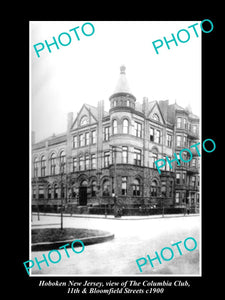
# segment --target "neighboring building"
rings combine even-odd
[[[104,101],[99,101],[97,108],[84,103],[74,120],[73,113],[69,113],[67,130],[64,134],[52,136],[36,144],[32,139],[32,209],[44,211],[59,211],[63,202],[65,212],[86,212],[95,213],[107,209],[108,213],[113,206],[116,194],[117,207],[123,207],[125,212],[129,214],[162,212],[162,207],[165,212],[174,212],[189,206],[192,212],[198,211],[199,205],[199,164],[198,157],[195,152],[191,163],[183,163],[180,167],[174,163],[174,168],[170,169],[167,162],[160,175],[154,163],[157,159],[168,157],[173,159],[173,152],[177,153],[184,148],[188,148],[199,139],[199,118],[191,113],[190,109],[184,109],[176,104],[170,105],[168,101],[149,101],[146,97],[141,104],[137,102],[128,85],[125,73],[125,67],[121,66],[119,79],[115,91],[109,98],[110,104],[109,112],[104,111]]]

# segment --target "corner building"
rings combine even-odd
[[[184,109],[176,104],[170,105],[168,100],[150,102],[144,97],[142,103],[138,103],[131,91],[126,78],[125,66],[121,66],[119,79],[113,94],[109,97],[110,105],[109,113],[104,110],[104,101],[99,101],[96,107],[84,103],[75,119],[73,113],[69,113],[66,133],[52,136],[35,144],[34,133],[32,133],[32,210],[59,212],[63,206],[63,211],[73,213],[90,213],[111,214],[115,213],[115,209],[122,209],[124,214],[149,214],[182,212],[188,208],[193,212],[197,212],[199,208],[199,164],[197,152],[190,163],[183,163],[178,167],[176,162],[171,170],[168,163],[161,170],[161,174],[157,171],[154,161],[167,157],[174,160],[173,153],[185,148],[198,141],[199,125],[199,118],[191,113],[190,109]]]

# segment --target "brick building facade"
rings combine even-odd
[[[199,140],[199,118],[191,113],[190,109],[185,109],[176,104],[170,105],[168,101],[153,101],[149,102],[147,98],[143,99],[142,103],[138,103],[128,85],[125,72],[125,67],[121,66],[119,79],[114,92],[109,98],[110,104],[109,112],[104,111],[104,101],[99,101],[96,107],[84,103],[75,119],[72,112],[68,114],[67,130],[64,134],[54,135],[35,144],[33,132],[32,139],[32,209],[43,211],[59,211],[63,204],[64,211],[78,213],[86,212],[93,213],[112,213],[115,208],[122,208],[126,214],[141,213],[159,213],[168,211],[175,212],[188,207],[194,212],[198,211],[199,205],[199,158],[193,149],[193,158],[190,163],[182,163],[179,167],[175,162],[172,170],[167,163],[160,175],[154,163],[158,159],[168,157],[172,159],[174,152],[178,153],[182,148],[187,148]]]

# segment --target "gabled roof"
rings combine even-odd
[[[154,113],[156,113],[160,115],[161,120],[164,124],[166,123],[165,120],[164,116],[159,105],[158,101],[154,100],[150,102],[148,102],[147,114],[145,114],[149,117],[150,117],[152,113],[154,116]]]

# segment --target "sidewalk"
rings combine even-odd
[[[114,215],[103,215],[83,214],[70,214],[67,213],[63,214],[63,217],[80,218],[102,219],[119,220],[142,220],[147,219],[166,218],[170,218],[185,217],[189,217],[198,216],[200,215],[199,213],[186,215],[182,214],[164,214],[164,216],[160,215],[156,215],[136,216],[130,216],[114,217]],[[41,216],[54,216],[59,217],[62,215],[59,213],[39,213],[41,219]],[[37,212],[33,212],[32,215],[35,216],[35,219],[37,218]],[[36,220],[34,221],[36,221],[39,222]]]

